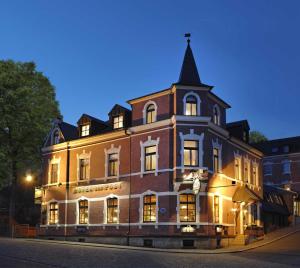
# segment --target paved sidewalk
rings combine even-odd
[[[225,248],[208,250],[202,249],[173,249],[151,248],[141,247],[127,246],[104,244],[80,242],[62,241],[54,240],[32,239],[23,239],[26,241],[34,241],[38,243],[63,244],[78,246],[92,247],[107,248],[112,248],[121,249],[142,251],[163,252],[175,253],[204,254],[217,254],[232,253],[241,252],[257,248],[271,243],[293,234],[300,231],[300,225],[284,228],[275,231],[264,236],[264,239],[257,241],[245,246],[230,246]]]

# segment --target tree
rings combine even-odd
[[[263,142],[268,140],[266,136],[260,132],[258,131],[250,131],[249,139],[250,143],[256,143]]]
[[[48,78],[36,70],[36,65],[32,62],[21,63],[22,62],[6,61],[0,61],[0,155],[0,186],[11,185],[10,218],[14,216],[14,206],[16,187],[19,179],[24,176],[26,172],[30,171],[37,176],[41,163],[40,150],[47,133],[51,127],[52,120],[60,116],[59,106],[56,100],[55,91]]]

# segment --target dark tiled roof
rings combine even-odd
[[[108,126],[110,126],[106,124],[108,123],[104,121],[94,117],[87,114],[82,114],[81,119],[83,117],[87,117],[88,118],[92,121],[99,122],[97,123],[103,124]]]
[[[168,89],[165,89],[151,93],[144,95],[140,97],[128,100],[127,103],[131,103],[129,102],[140,99],[146,97],[160,93],[162,93],[162,92],[170,90],[170,88],[166,88]]]
[[[216,95],[211,91],[208,93],[210,94],[219,101],[223,103],[225,107],[226,108],[231,108],[231,106],[219,97]]]
[[[78,134],[77,127],[72,125],[65,122],[62,122],[58,124],[61,131],[65,139],[65,141],[68,141],[73,140],[78,138]]]
[[[297,137],[292,137],[279,139],[271,140],[258,143],[252,145],[262,151],[267,155],[276,155],[300,152],[300,136],[295,136]],[[288,152],[283,150],[285,146],[288,146]]]
[[[242,125],[242,126],[247,128],[249,130],[250,128],[247,120],[239,120],[241,121],[237,121],[231,122],[226,124],[226,127],[229,128],[240,126]]]

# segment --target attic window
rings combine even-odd
[[[81,135],[82,137],[87,136],[89,135],[90,127],[90,125],[86,124],[88,125],[82,125],[81,128]]]
[[[113,117],[113,128],[116,129],[123,128],[124,126],[124,124],[123,115],[120,115]]]
[[[53,135],[53,143],[52,141],[53,145],[60,143],[58,142],[60,142],[60,137],[59,132],[60,131],[56,130]]]

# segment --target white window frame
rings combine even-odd
[[[251,184],[252,180],[251,175],[252,175],[251,168],[251,161],[247,155],[245,158],[244,156],[244,168],[243,166],[244,183],[249,184]],[[246,180],[245,173],[246,175],[245,171],[245,168],[247,164],[247,175],[248,177],[246,182],[245,178]]]
[[[141,153],[141,159],[140,157],[141,165],[141,172],[140,177],[143,177],[144,174],[155,173],[155,177],[156,176],[158,175],[158,163],[159,158],[158,147],[160,139],[159,136],[156,140],[152,140],[150,135],[148,137],[147,141],[144,142],[140,141]],[[155,170],[147,171],[145,171],[145,148],[151,146],[156,146],[156,166]]]
[[[196,116],[200,116],[200,112],[201,100],[198,94],[192,91],[188,92],[184,95],[183,100],[183,113],[185,116],[189,116],[191,115],[186,115],[186,101],[189,96],[194,96],[196,98],[197,102]]]
[[[212,140],[212,145],[213,149],[217,149],[218,151],[218,155],[219,163],[218,161],[219,166],[218,168],[218,172],[215,171],[214,162],[214,158],[213,161],[213,167],[214,173],[222,173],[222,143],[220,143],[218,138],[215,139],[217,140]]]
[[[151,191],[152,190],[147,190],[147,191],[141,194],[140,197],[139,218],[140,225],[141,224],[148,224],[146,225],[156,224],[157,226],[158,220],[158,210],[159,212],[158,203],[158,196],[157,192]],[[144,223],[143,219],[144,211],[144,196],[148,196],[146,195],[155,195],[156,197],[156,212],[155,210],[156,216],[156,221],[154,222],[148,222]]]
[[[111,147],[108,149],[105,148],[104,150],[105,156],[105,178],[115,178],[119,179],[120,175],[120,154],[121,146],[115,147],[114,148],[114,144],[111,144]],[[118,158],[118,162],[117,175],[115,176],[108,176],[109,160],[109,155],[112,154],[117,154]]]
[[[153,104],[155,108],[155,111],[154,122],[151,122],[154,123],[157,121],[157,117],[158,107],[156,103],[157,102],[152,101],[148,101],[144,106],[143,111],[143,124],[147,124],[147,114],[147,109],[149,105]],[[150,123],[148,123],[148,124],[152,124]]]
[[[241,181],[242,179],[242,155],[239,154],[239,152],[234,152],[234,160],[238,160],[239,164],[239,166],[238,177],[236,173],[235,162],[234,163],[234,175],[235,179]]]
[[[90,180],[90,176],[91,162],[91,153],[93,152],[86,153],[84,149],[83,152],[80,154],[75,155],[77,156],[77,182],[81,182]],[[84,160],[82,159],[88,159],[89,163],[89,167],[87,173],[87,179],[83,180],[80,180],[80,160]]]
[[[89,124],[84,124],[80,125],[80,136],[82,137],[86,137],[90,135],[91,125]],[[88,130],[84,130],[84,132],[88,132],[86,133],[88,134],[82,135],[83,134],[83,129],[81,128],[88,126]]]
[[[256,177],[252,176],[252,183],[253,185],[257,186],[261,185],[259,183],[259,165],[256,161],[252,161],[252,174],[253,176],[253,172],[255,168],[256,170]]]
[[[91,203],[89,199],[90,198],[84,197],[86,196],[81,196],[81,197],[77,199],[76,206],[76,225],[80,225],[84,226],[89,225],[90,219],[90,207]],[[88,220],[86,224],[80,224],[79,221],[79,201],[84,201],[82,200],[87,200],[88,202]]]
[[[291,173],[291,160],[287,159],[286,159],[281,162],[282,166],[282,174],[285,175],[290,175]],[[287,168],[284,166],[287,165],[288,165]],[[286,168],[288,170],[285,170]]]
[[[181,227],[180,226],[180,224],[188,225],[190,224],[199,226],[200,218],[200,202],[199,198],[200,196],[198,193],[196,196],[193,191],[194,190],[188,189],[184,189],[186,190],[179,191],[177,194],[177,205],[176,209],[177,213],[177,228]],[[191,194],[195,195],[195,199],[196,211],[196,215],[195,222],[181,222],[180,219],[180,195],[182,194]]]
[[[273,170],[273,163],[268,161],[268,162],[263,163],[263,172],[264,176],[272,176]],[[270,173],[265,173],[265,166],[271,166]]]
[[[115,225],[120,223],[120,216],[119,218],[120,214],[120,200],[119,196],[118,196],[114,194],[109,194],[111,195],[106,196],[104,202],[103,219],[103,223],[109,225]],[[118,210],[117,216],[118,218],[116,223],[108,223],[107,220],[107,200],[113,198],[117,198]]]
[[[213,107],[213,123],[219,126],[221,125],[221,112],[219,107],[216,103]],[[215,122],[215,110],[217,110],[217,122]]]
[[[56,158],[55,154],[53,157],[53,158],[48,160],[48,185],[58,185],[60,182],[60,165],[61,157]],[[51,183],[51,174],[52,164],[58,164],[58,170],[57,174],[58,178],[56,183]]]
[[[181,141],[181,148],[180,152],[181,156],[181,170],[183,174],[185,170],[186,169],[199,169],[203,167],[203,147],[204,133],[200,133],[202,134],[200,135],[194,133],[194,129],[190,129],[190,133],[188,134],[184,134],[181,132],[179,132],[179,134]],[[198,167],[194,166],[190,168],[184,166],[184,141],[187,140],[191,140],[198,141],[198,147],[199,145],[198,152]]]

